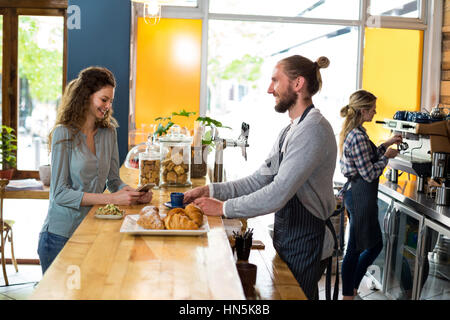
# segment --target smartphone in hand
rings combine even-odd
[[[152,183],[148,183],[146,184],[141,186],[136,189],[137,192],[147,192],[152,189],[152,188],[156,186],[156,184]]]

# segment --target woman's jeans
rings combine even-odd
[[[68,238],[45,231],[40,233],[38,247],[38,253],[43,274],[44,274],[47,269],[62,249],[68,240]]]
[[[354,296],[354,289],[358,290],[360,284],[368,268],[380,253],[383,247],[383,242],[381,241],[372,248],[361,251],[356,250],[355,240],[355,232],[351,217],[353,216],[351,210],[353,202],[351,189],[344,194],[344,203],[350,218],[350,232],[345,255],[342,265],[342,296]]]

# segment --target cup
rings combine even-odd
[[[252,244],[252,237],[243,238],[241,237],[236,237],[235,240],[235,248],[238,262],[239,261],[248,261],[251,250]]]
[[[50,185],[51,175],[51,169],[50,165],[43,165],[39,167],[39,175],[40,179],[45,186],[49,186]]]
[[[251,298],[255,296],[255,288],[257,271],[257,267],[255,264],[247,263],[236,263],[236,267],[243,287],[246,298]]]
[[[171,204],[173,208],[179,208],[183,207],[184,194],[179,192],[172,192],[170,195],[171,200]]]

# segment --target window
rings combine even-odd
[[[165,6],[174,6],[191,7],[197,7],[198,5],[197,0],[173,0],[171,1],[161,1],[161,4]]]
[[[285,23],[248,22],[211,20],[209,24],[208,79],[208,111],[213,117],[218,119],[225,125],[232,127],[232,131],[222,129],[221,134],[231,138],[238,138],[243,121],[250,124],[249,142],[250,146],[247,162],[242,156],[240,150],[226,149],[225,164],[233,162],[233,172],[228,172],[227,179],[239,178],[246,173],[255,171],[268,154],[280,130],[289,123],[286,114],[277,114],[274,110],[274,98],[267,93],[273,69],[278,61],[288,56],[299,54],[309,58],[314,61],[320,56],[327,56],[331,62],[330,67],[322,70],[323,88],[314,98],[315,104],[334,126],[334,131],[339,133],[341,120],[339,114],[340,106],[344,106],[345,99],[356,89],[358,34],[357,28],[331,25],[316,25]]]
[[[392,0],[388,1],[384,0],[370,0],[370,8],[369,12],[371,15],[388,16],[410,18],[420,18],[421,12],[421,0]]]
[[[359,19],[359,0],[306,0],[299,1],[285,0],[280,0],[276,1],[270,0],[210,0],[210,13],[253,15],[275,16],[292,17],[326,18],[341,19]]]
[[[44,16],[19,16],[19,37],[18,60],[19,85],[18,144],[18,161],[17,166],[18,170],[34,170],[44,164],[49,164],[47,142],[48,144],[48,135],[55,122],[57,106],[62,94],[64,30],[64,17]]]
[[[163,18],[202,19],[200,114],[213,117],[233,129],[220,129],[219,135],[223,138],[236,139],[240,134],[242,121],[250,125],[248,160],[244,160],[240,148],[227,148],[224,154],[224,166],[227,171],[226,179],[230,180],[244,176],[255,170],[267,155],[279,132],[287,123],[287,117],[273,112],[274,100],[267,92],[273,68],[277,62],[287,56],[298,54],[305,56],[314,61],[323,54],[331,60],[330,68],[322,70],[323,88],[314,98],[314,102],[331,124],[338,140],[343,120],[338,113],[348,102],[349,95],[357,89],[375,90],[367,80],[377,76],[380,70],[386,70],[386,62],[379,56],[365,56],[369,47],[374,47],[371,29],[422,31],[422,40],[410,42],[418,45],[410,55],[412,59],[420,56],[422,47],[424,57],[436,57],[439,50],[434,48],[438,42],[434,36],[441,27],[439,18],[443,9],[438,2],[415,0],[304,0],[300,1],[284,0],[198,0],[198,6],[190,10],[174,7],[161,13]],[[417,71],[415,76],[407,79],[414,82],[413,86],[418,93],[415,97],[423,108],[433,105],[433,97],[438,97],[440,74],[435,72],[439,67],[439,59],[428,59],[426,64],[420,65],[404,58],[402,65],[409,65],[409,70]],[[135,105],[136,77],[134,62],[130,94],[133,106]],[[384,91],[379,94],[379,101],[391,101],[392,96],[398,93]],[[382,114],[388,116],[399,106],[389,103]],[[388,69],[382,76],[390,79],[396,76],[394,69]],[[130,128],[135,129],[135,110],[131,109]],[[132,23],[132,29],[137,30],[137,18]],[[337,165],[337,177],[341,173]],[[416,104],[410,108],[421,108]],[[130,57],[135,60],[134,51]],[[374,136],[373,140],[378,141],[379,137]],[[426,82],[422,82],[421,75]]]
[[[17,171],[14,178],[38,178],[37,170],[40,165],[49,163],[47,147],[47,137],[56,117],[56,107],[61,97],[65,81],[66,65],[65,41],[66,27],[65,18],[67,6],[67,0],[49,1],[40,1],[35,3],[36,8],[31,8],[28,1],[18,0],[13,3],[4,1],[3,16],[3,26],[1,30],[6,31],[1,42],[4,49],[2,58],[4,69],[2,73],[2,124],[9,126],[16,130],[18,139],[17,144]]]

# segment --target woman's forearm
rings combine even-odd
[[[84,193],[83,196],[81,203],[81,206],[88,206],[105,204],[112,203],[113,197],[113,195],[108,193]]]

